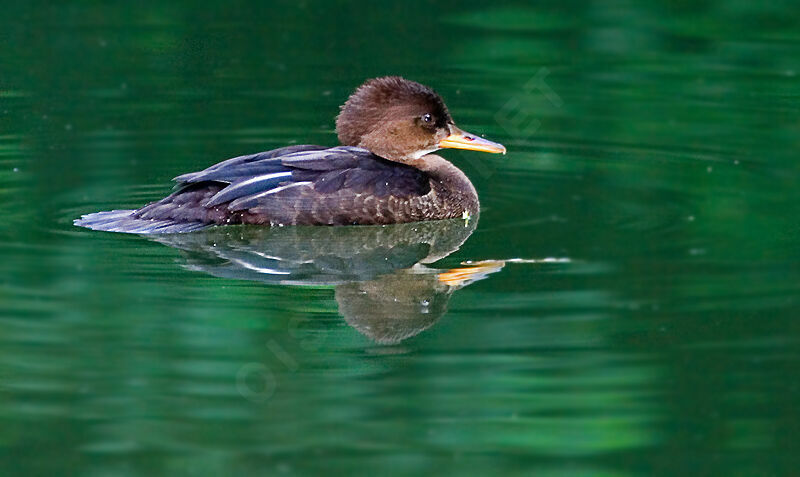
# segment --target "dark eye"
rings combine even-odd
[[[423,114],[421,118],[424,123],[430,123],[432,122],[432,118],[431,114],[427,113],[425,114]]]

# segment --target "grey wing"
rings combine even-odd
[[[409,166],[383,159],[362,148],[341,146],[333,148],[323,148],[319,146],[295,146],[231,159],[200,171],[178,176],[178,190],[169,196],[133,212],[133,218],[170,223],[197,222],[209,224],[238,223],[271,224],[369,224],[420,220],[414,212],[408,213],[408,202],[430,193],[430,178],[423,172]]]
[[[199,172],[178,176],[178,180],[187,185],[208,181],[226,184],[203,205],[207,207],[225,206],[230,211],[244,210],[268,204],[270,198],[290,189],[304,186],[306,199],[316,197],[323,201],[324,197],[347,195],[368,195],[379,199],[387,196],[404,197],[424,195],[430,191],[429,179],[426,174],[412,167],[383,159],[362,148],[342,146],[341,147],[308,149],[283,155],[253,155],[226,161]]]

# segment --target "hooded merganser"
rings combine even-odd
[[[505,154],[505,147],[461,130],[454,123],[441,97],[429,87],[397,76],[370,79],[359,87],[341,108],[336,127],[341,146],[331,148],[309,145],[292,146],[226,160],[201,171],[177,176],[177,190],[167,197],[136,210],[116,210],[85,215],[73,223],[90,229],[132,233],[168,233],[193,231],[212,225],[241,224],[277,225],[359,225],[400,223],[474,216],[479,212],[478,197],[474,187],[464,173],[446,160],[431,153],[443,147]]]

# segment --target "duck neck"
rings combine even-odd
[[[431,179],[431,187],[445,208],[451,211],[452,217],[460,217],[465,214],[469,216],[476,216],[479,212],[479,202],[477,193],[473,185],[465,174],[453,164],[438,155],[431,154],[421,157],[413,166],[428,174]]]

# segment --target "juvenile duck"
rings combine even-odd
[[[359,225],[401,223],[472,216],[480,212],[476,190],[463,172],[433,152],[444,147],[505,154],[505,147],[459,129],[454,123],[441,97],[427,86],[395,76],[372,79],[360,86],[342,107],[335,124],[341,146],[330,148],[311,145],[296,145],[226,160],[201,171],[178,175],[176,191],[166,197],[136,210],[117,210],[87,214],[76,220],[75,225],[97,230],[145,234],[187,232],[213,225],[240,224],[279,225]]]

